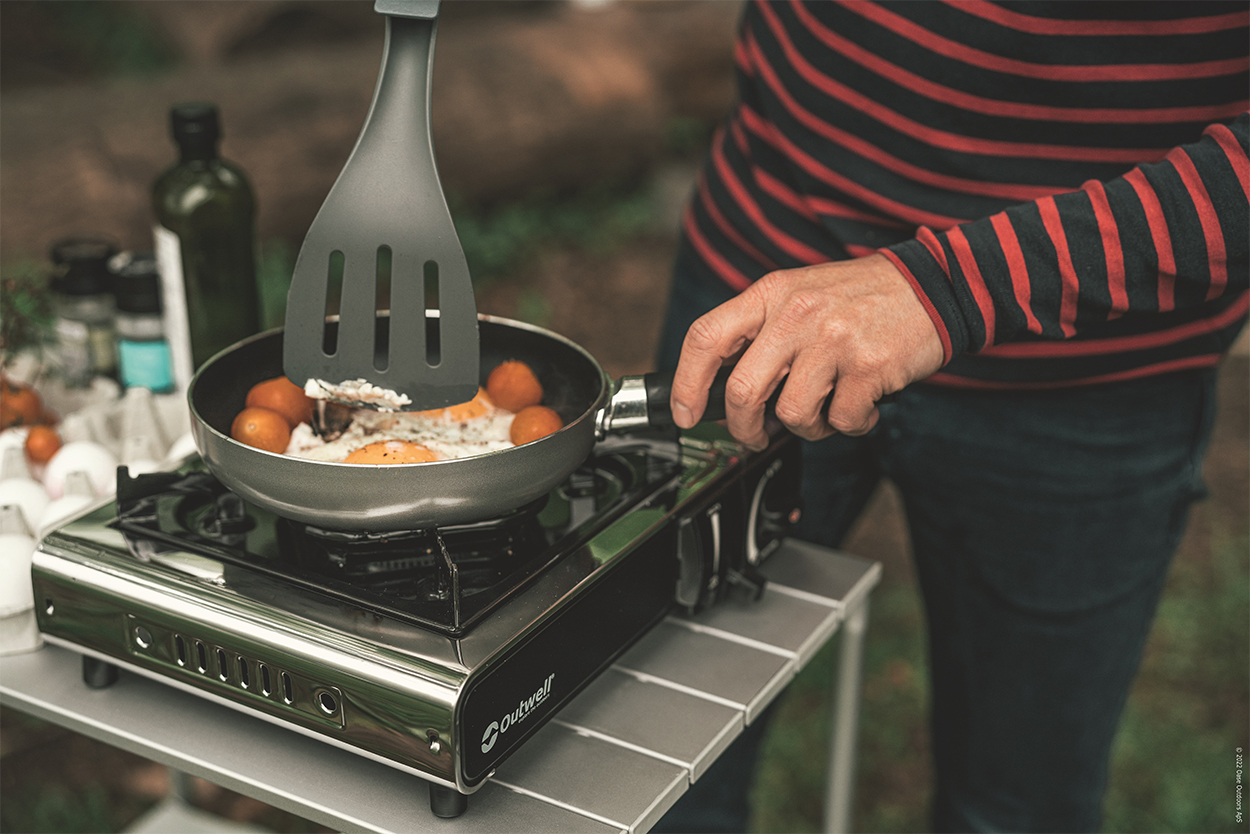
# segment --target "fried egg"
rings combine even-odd
[[[438,455],[428,448],[419,444],[401,440],[384,440],[371,443],[353,451],[345,458],[343,462],[380,465],[428,462],[440,459]]]
[[[328,442],[317,436],[308,424],[301,424],[293,430],[286,454],[311,460],[341,462],[383,464],[407,463],[460,458],[511,448],[510,429],[514,414],[494,405],[480,389],[474,400],[447,408],[421,412],[380,412],[369,409],[357,409],[350,424],[340,436]]]

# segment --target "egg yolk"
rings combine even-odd
[[[457,422],[464,422],[481,417],[489,412],[494,407],[485,389],[479,387],[478,392],[472,400],[442,409],[436,409],[415,413],[421,416],[436,418],[444,417],[450,421]]]
[[[372,464],[378,465],[415,463],[439,460],[439,455],[422,445],[402,440],[385,440],[372,443],[351,452],[343,461],[349,463]]]

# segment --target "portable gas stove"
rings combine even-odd
[[[197,467],[131,479],[121,470],[117,501],[49,533],[34,558],[33,581],[40,629],[48,640],[83,653],[84,678],[91,687],[108,686],[121,666],[420,776],[430,782],[431,806],[440,816],[455,816],[500,763],[675,605],[696,612],[736,590],[757,596],[764,585],[754,569],[778,544],[798,512],[798,442],[784,433],[761,453],[747,453],[714,425],[681,436],[628,435],[601,441],[585,465],[543,499],[494,519],[432,530],[379,534],[339,532],[291,522],[242,501]]]

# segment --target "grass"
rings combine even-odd
[[[654,196],[649,188],[627,188],[616,185],[606,185],[571,196],[541,194],[484,210],[453,203],[453,218],[475,286],[480,289],[496,281],[505,280],[540,252],[553,247],[566,247],[606,255],[625,242],[643,235],[653,227],[655,213]],[[299,247],[277,239],[263,242],[257,270],[263,329],[279,326],[284,321],[286,297]],[[516,316],[525,321],[542,324],[549,316],[550,302],[535,293],[521,295]]]
[[[118,826],[112,802],[106,790],[101,785],[90,785],[81,790],[72,790],[60,784],[45,784],[32,793],[6,799],[0,818],[3,822],[3,830],[28,834],[116,831]]]
[[[924,719],[927,685],[924,673],[923,619],[914,587],[896,582],[884,582],[871,596],[865,655],[858,749],[854,829],[858,831],[922,831],[927,827],[928,775]],[[752,798],[753,810],[752,832],[814,832],[822,830],[831,704],[830,687],[838,662],[837,640],[823,648],[787,689],[765,743]]]
[[[1248,748],[1247,662],[1250,657],[1250,542],[1245,533],[1213,533],[1209,558],[1180,558],[1174,563],[1139,673],[1113,747],[1110,784],[1104,801],[1104,832],[1245,832],[1250,826],[1235,823],[1234,760],[1236,748]],[[912,585],[888,578],[873,595],[865,657],[854,830],[866,832],[928,831],[929,773],[926,723],[923,620],[917,591]],[[828,646],[806,667],[786,693],[766,742],[755,789],[753,832],[820,831],[830,708],[829,687],[836,661],[836,646]]]
[[[1233,832],[1249,830],[1234,820],[1234,758],[1236,747],[1247,747],[1246,660],[1250,653],[1250,571],[1246,570],[1250,540],[1244,535],[1218,537],[1209,561],[1183,560],[1175,564],[1134,693],[1129,702],[1114,748],[1112,778],[1105,804],[1105,830],[1112,832],[1161,831]]]
[[[564,246],[600,253],[609,253],[618,245],[647,231],[653,222],[654,210],[653,197],[648,188],[627,188],[617,185],[604,185],[570,196],[540,194],[488,210],[476,210],[453,202],[452,213],[459,237],[476,283],[488,282],[506,277],[521,264],[545,248]]]

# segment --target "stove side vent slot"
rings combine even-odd
[[[249,660],[241,655],[236,655],[239,672],[239,684],[242,689],[247,690],[251,690],[251,669]]]
[[[197,681],[196,686],[228,697],[238,702],[281,714],[294,712],[319,724],[344,728],[343,697],[338,687],[305,677],[267,660],[249,656],[215,640],[206,639],[129,615],[129,647],[131,656],[143,665],[159,667],[175,677]]]

